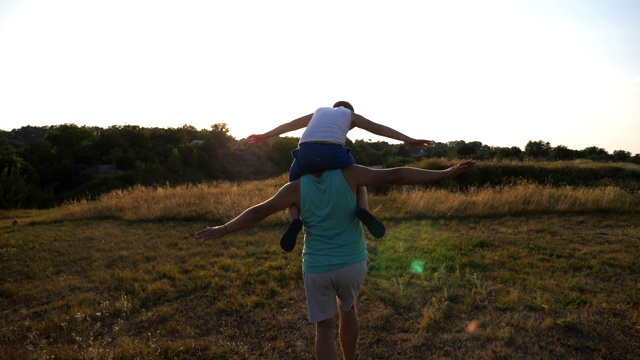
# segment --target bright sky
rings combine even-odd
[[[231,134],[238,139],[259,133],[339,100],[350,100],[359,114],[412,136],[444,142],[462,140],[503,147],[524,147],[529,140],[541,140],[579,150],[592,146],[640,154],[640,0],[530,0],[366,1],[236,0],[232,1],[94,0],[0,0],[0,128],[7,131],[27,125],[40,126],[68,123],[92,126],[133,125],[176,128],[186,124],[205,130],[215,123],[227,123]],[[355,129],[349,135],[350,139],[386,140]]]

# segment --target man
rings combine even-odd
[[[304,175],[299,179],[286,184],[271,198],[246,210],[237,217],[221,226],[209,227],[194,234],[197,240],[209,241],[257,224],[268,216],[294,205],[300,207],[305,229],[305,242],[303,250],[303,270],[309,320],[316,325],[315,351],[317,359],[337,359],[337,353],[334,339],[336,319],[336,297],[340,317],[339,334],[344,359],[356,359],[359,323],[355,304],[366,275],[368,259],[362,226],[355,215],[357,188],[361,186],[392,185],[409,185],[436,182],[452,178],[475,165],[475,161],[465,161],[445,170],[429,170],[407,167],[377,170],[358,165],[354,165],[338,170],[332,170]]]

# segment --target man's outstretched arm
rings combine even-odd
[[[436,182],[455,177],[464,171],[475,166],[475,161],[469,160],[444,170],[431,170],[408,167],[403,167],[387,169],[373,169],[358,165],[353,165],[341,170],[347,182],[355,193],[357,187],[362,186],[389,185],[409,185]],[[194,235],[195,239],[204,241],[219,238],[231,233],[256,225],[270,215],[288,208],[293,205],[300,206],[300,181],[296,180],[285,185],[269,200],[251,207],[232,220],[223,225],[205,228]]]
[[[386,169],[373,169],[358,165],[353,165],[343,169],[343,173],[347,181],[352,187],[363,186],[390,185],[412,185],[437,182],[452,178],[457,176],[466,170],[475,167],[475,161],[468,160],[444,170],[432,170],[409,167],[401,167]]]
[[[271,198],[262,203],[253,206],[249,208],[232,220],[223,225],[208,227],[198,232],[194,236],[195,239],[205,241],[220,238],[226,235],[255,225],[274,213],[287,209],[292,205],[299,205],[300,201],[299,181],[295,181],[286,184]]]

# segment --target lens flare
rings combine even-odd
[[[469,322],[465,330],[468,333],[474,333],[479,330],[480,323],[476,320],[472,320],[474,321]]]
[[[416,259],[411,262],[409,271],[413,274],[422,274],[424,271],[424,261]]]

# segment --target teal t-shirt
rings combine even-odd
[[[304,225],[305,236],[303,252],[303,272],[308,273],[319,273],[329,271],[362,261],[368,257],[364,235],[361,222],[355,217],[357,198],[343,177],[341,170],[331,170],[325,172],[318,178],[310,174],[304,175],[300,178],[301,204],[301,214]]]

